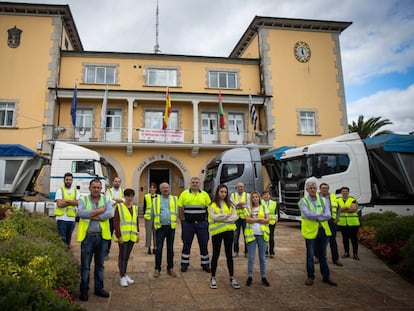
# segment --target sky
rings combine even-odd
[[[342,21],[354,23],[340,34],[341,53],[348,118],[348,124],[362,115],[366,119],[373,117],[381,117],[394,123],[383,128],[399,133],[405,134],[414,131],[414,0],[408,0],[267,0],[159,0],[159,43],[161,52],[167,54],[212,56],[227,57],[230,53],[255,16]],[[153,53],[155,44],[156,0],[66,0],[20,1],[11,2],[54,4],[69,4],[84,50],[94,51]]]

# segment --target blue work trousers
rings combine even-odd
[[[208,252],[208,244],[209,238],[208,225],[208,221],[202,221],[188,222],[184,220],[182,222],[182,239],[183,243],[181,263],[181,267],[188,267],[190,258],[190,252],[194,236],[196,234],[200,250],[201,264],[202,267],[210,267],[210,262]]]

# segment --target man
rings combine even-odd
[[[156,241],[153,218],[149,218],[151,219],[145,219],[145,231],[146,235],[145,246],[148,250],[147,249],[147,254],[150,255],[151,253],[151,238],[153,242],[153,247],[152,254],[156,255]],[[147,212],[147,210],[151,211],[152,200],[158,196],[157,191],[157,185],[155,182],[151,182],[150,185],[149,189],[149,193],[145,194],[144,199],[144,203],[143,208],[144,216]]]
[[[250,194],[244,191],[244,185],[242,182],[238,182],[236,186],[237,191],[232,193],[230,199],[232,203],[236,208],[238,218],[236,221],[236,229],[234,233],[234,257],[237,257],[239,252],[239,243],[240,231],[244,232],[243,233],[244,241],[244,253],[247,258],[247,245],[245,241],[245,234],[246,222],[244,209],[249,208],[250,202]]]
[[[144,217],[147,220],[151,220],[154,225],[156,238],[155,267],[154,278],[158,278],[160,275],[164,240],[166,239],[167,251],[167,272],[170,276],[175,277],[177,276],[174,270],[173,255],[174,257],[173,249],[177,219],[178,210],[177,205],[177,197],[170,194],[170,187],[168,183],[165,182],[160,184],[161,195],[156,196],[152,202],[151,206],[147,207]]]
[[[70,250],[71,237],[75,227],[76,211],[80,194],[78,190],[72,187],[73,179],[73,175],[69,172],[64,174],[64,187],[59,188],[56,192],[55,199],[57,206],[55,210],[56,219],[57,223],[57,229],[62,239]]]
[[[203,270],[208,273],[211,273],[208,251],[208,243],[209,237],[207,215],[207,208],[211,201],[208,193],[200,189],[200,179],[197,177],[191,177],[191,188],[183,191],[179,197],[178,201],[179,213],[182,226],[182,236],[183,244],[181,262],[181,272],[187,272],[189,264],[191,247],[194,236],[196,233],[200,249],[201,265]]]
[[[344,254],[342,258],[350,257],[349,250],[349,240],[351,240],[353,251],[353,258],[359,261],[360,259],[358,255],[358,229],[360,225],[358,211],[358,205],[356,199],[350,196],[349,195],[349,187],[341,187],[341,197],[337,199],[338,205],[340,208],[341,216],[338,225],[342,234],[344,249]]]
[[[116,204],[124,202],[124,190],[120,187],[121,183],[121,179],[119,177],[115,177],[112,184],[112,188],[107,189],[106,195],[112,200],[113,207]],[[114,230],[114,222],[113,218],[109,218],[110,227],[111,239],[108,244],[108,248],[107,253],[105,257],[105,261],[109,259],[109,254],[112,242],[112,237]]]
[[[276,201],[270,199],[270,193],[268,190],[264,190],[262,194],[262,200],[261,204],[267,208],[269,212],[269,229],[270,233],[269,240],[269,244],[266,250],[266,255],[269,255],[270,258],[274,258],[275,253],[274,249],[275,245],[274,239],[274,235],[276,224],[278,220],[277,209],[277,205]]]
[[[329,242],[331,253],[333,263],[338,266],[343,266],[343,264],[339,261],[339,257],[338,248],[336,240],[337,227],[337,223],[340,218],[340,212],[337,208],[338,206],[336,196],[334,193],[329,193],[329,185],[325,183],[321,183],[319,187],[320,191],[320,196],[323,197],[330,206],[331,218],[328,222],[332,234],[329,238]],[[317,252],[315,257],[319,257],[318,256]]]
[[[78,208],[78,214],[80,218],[78,228],[78,242],[81,242],[81,271],[80,298],[83,302],[88,300],[88,296],[90,273],[90,265],[94,255],[94,294],[100,297],[108,298],[110,294],[104,290],[104,258],[107,253],[108,243],[111,238],[109,219],[114,216],[113,204],[106,195],[101,194],[102,186],[100,179],[92,179],[89,187],[90,195],[82,196],[79,201]]]
[[[306,257],[307,279],[304,285],[313,286],[315,276],[314,259],[314,255],[315,249],[319,256],[320,270],[323,277],[323,282],[336,287],[338,284],[331,279],[326,257],[326,253],[328,238],[331,234],[328,222],[331,217],[329,203],[317,194],[317,186],[315,181],[310,180],[306,184],[306,190],[308,194],[298,202],[302,217],[301,226],[301,231],[306,243]]]

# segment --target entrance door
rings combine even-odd
[[[106,124],[106,131],[105,135],[106,135],[105,140],[108,141],[117,141],[117,142],[121,141],[121,133],[122,127],[121,129],[122,119],[121,120],[122,111],[120,110],[109,110],[107,111]]]
[[[212,143],[213,141],[217,142],[218,140],[217,123],[217,113],[202,113],[201,117],[202,133],[202,143]]]
[[[170,184],[170,192],[172,191],[171,187],[170,178],[170,174],[169,169],[157,168],[150,168],[149,171],[149,179],[148,186],[151,182],[155,182],[157,184],[158,188],[157,192],[159,193],[159,185],[164,182],[166,182]]]
[[[244,126],[243,118],[243,114],[233,113],[229,113],[228,115],[228,119],[229,141],[233,141],[237,143],[238,144],[242,144],[243,140]]]
[[[89,141],[89,140],[92,136],[92,125],[93,113],[92,109],[77,109],[76,114],[76,119],[75,138],[78,138],[79,141]]]

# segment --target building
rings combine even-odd
[[[262,152],[284,145],[301,145],[347,132],[347,120],[340,49],[339,36],[351,23],[345,22],[278,18],[256,16],[228,57],[209,57],[181,55],[84,51],[69,5],[32,4],[0,2],[0,143],[19,143],[44,154],[50,154],[54,142],[61,140],[85,146],[101,153],[110,164],[110,176],[120,175],[124,186],[138,190],[138,201],[142,201],[151,181],[169,181],[173,194],[178,194],[188,185],[192,176],[203,177],[203,170],[208,161],[224,150],[250,143],[256,143]],[[167,87],[172,105],[167,129],[161,129],[166,107]],[[256,129],[252,125],[248,102],[254,106],[258,118]],[[223,107],[225,127],[220,129],[219,96]],[[71,109],[76,96],[76,117],[72,120]]]

